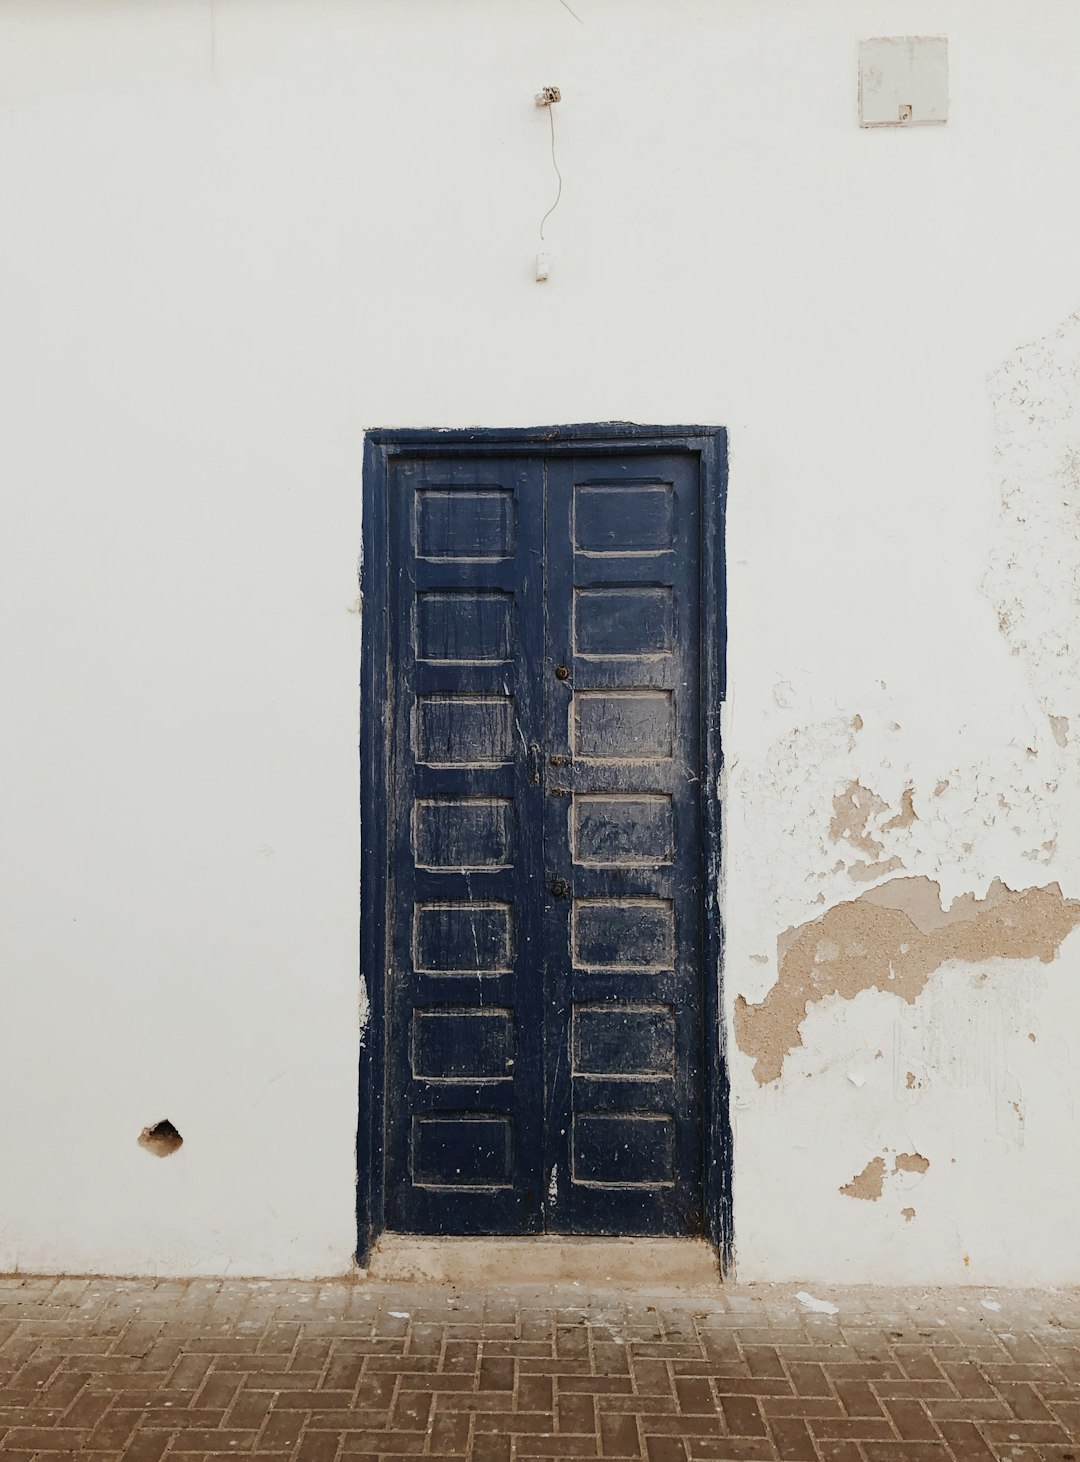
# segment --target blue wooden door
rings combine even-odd
[[[387,1228],[404,1232],[685,1234],[702,1231],[702,1063],[701,970],[703,867],[700,821],[699,468],[692,453],[528,453],[399,458],[390,473],[390,705],[385,1178]]]

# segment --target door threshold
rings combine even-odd
[[[578,1284],[599,1288],[714,1288],[721,1284],[718,1254],[704,1238],[594,1237],[564,1236],[492,1237],[451,1237],[382,1233],[372,1250],[366,1272],[368,1279],[384,1281],[444,1283],[456,1286]]]

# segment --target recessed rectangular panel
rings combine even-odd
[[[592,690],[575,692],[572,715],[574,754],[588,759],[601,761],[669,759],[672,755],[674,733],[672,696],[670,691],[641,689],[620,691]]]
[[[574,488],[574,539],[577,550],[590,553],[625,555],[669,550],[674,544],[673,494],[671,484],[642,484],[608,485],[581,484]]]
[[[510,904],[493,902],[449,902],[416,904],[414,914],[414,966],[420,973],[491,974],[505,972],[512,968],[513,952],[512,910]]]
[[[572,916],[572,949],[574,966],[584,969],[647,969],[660,970],[672,968],[674,959],[674,906],[670,900],[650,898],[575,899]]]
[[[669,795],[578,795],[573,800],[571,832],[574,861],[579,864],[597,866],[656,865],[670,862],[673,858],[674,830],[672,800]]]
[[[416,708],[416,760],[433,766],[468,765],[477,766],[505,764],[513,756],[512,702],[510,696],[478,696],[432,695],[418,697]]]
[[[513,597],[508,592],[464,591],[431,591],[418,594],[416,605],[416,655],[418,660],[466,663],[505,661],[511,656]]]
[[[574,590],[574,640],[576,653],[589,656],[622,657],[670,653],[674,640],[673,592],[669,586],[579,588]]]
[[[470,1114],[433,1114],[413,1117],[412,1126],[412,1179],[416,1185],[454,1188],[467,1187],[505,1187],[510,1185],[512,1176],[513,1146],[512,1120],[507,1116]]]
[[[614,1078],[670,1077],[674,1075],[675,1041],[674,1015],[670,1006],[658,1004],[577,1004],[573,1012],[573,1070],[575,1075],[593,1075]]]
[[[421,557],[436,559],[497,559],[511,556],[514,551],[514,501],[511,489],[497,488],[430,488],[418,490],[416,497],[416,554]]]
[[[454,801],[422,800],[417,802],[415,810],[415,858],[418,866],[453,871],[507,867],[512,864],[513,806],[509,799],[463,799]]]
[[[675,1123],[670,1114],[616,1113],[577,1113],[573,1120],[573,1168],[575,1182],[620,1186],[664,1185],[674,1181]]]
[[[412,1033],[412,1060],[414,1077],[435,1081],[488,1080],[512,1080],[515,1054],[514,1018],[511,1011],[497,1008],[444,1008],[414,1010]]]

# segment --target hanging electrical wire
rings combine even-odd
[[[538,96],[538,104],[546,107],[549,116],[552,164],[558,181],[557,191],[553,202],[541,219],[539,233],[540,240],[544,242],[544,230],[546,223],[559,204],[563,186],[563,179],[557,160],[554,116],[553,105],[562,98],[558,88],[546,86]]]

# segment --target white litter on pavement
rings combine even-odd
[[[818,1313],[827,1314],[839,1314],[839,1307],[829,1301],[818,1299],[806,1292],[802,1291],[796,1294],[796,1298],[805,1308]]]

